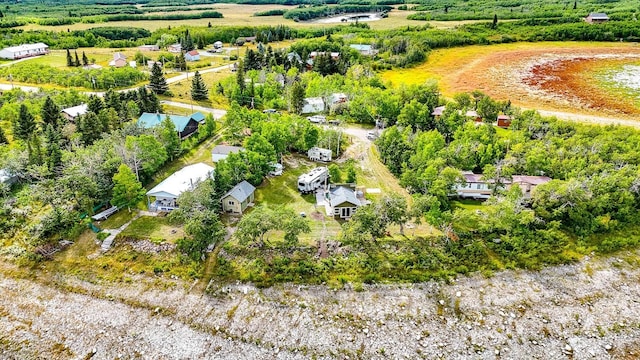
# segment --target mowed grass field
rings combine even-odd
[[[312,22],[297,22],[278,16],[253,17],[253,13],[277,9],[292,9],[296,6],[276,5],[220,4],[213,5],[203,5],[196,11],[172,12],[172,14],[200,12],[207,10],[213,10],[224,14],[222,19],[194,19],[170,21],[161,20],[155,21],[150,20],[95,23],[78,23],[70,25],[54,26],[45,26],[34,24],[28,24],[17,29],[30,30],[64,31],[83,30],[96,27],[114,26],[143,28],[153,31],[161,28],[181,26],[206,26],[210,23],[214,26],[271,26],[284,25],[295,28],[314,27],[326,27],[343,25],[339,23],[333,24],[327,24]],[[394,10],[389,13],[387,18],[376,21],[367,22],[372,29],[391,29],[399,27],[429,25],[440,28],[448,28],[467,23],[472,23],[478,21],[424,21],[408,20],[407,16],[416,12],[397,10],[397,5]],[[163,12],[151,13],[158,14]]]

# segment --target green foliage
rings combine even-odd
[[[153,64],[149,81],[149,89],[156,94],[162,95],[168,92],[169,88],[161,68],[158,62]]]
[[[113,189],[112,204],[116,204],[118,206],[126,206],[130,212],[130,207],[144,198],[145,191],[140,182],[137,180],[135,175],[127,165],[121,164],[118,168],[118,172],[113,177],[114,184]]]
[[[222,241],[226,232],[225,228],[214,211],[210,210],[206,210],[196,212],[185,222],[185,232],[191,237],[180,239],[177,243],[178,249],[189,256],[191,259],[196,260],[200,259],[209,244],[216,244]]]
[[[198,71],[196,71],[192,80],[191,95],[192,99],[196,101],[208,99],[208,90],[206,86],[202,77]]]
[[[342,181],[342,177],[341,172],[339,168],[336,164],[330,164],[328,167],[329,175],[332,183],[341,183]]]

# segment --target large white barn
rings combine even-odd
[[[36,43],[34,44],[23,44],[18,46],[8,47],[0,50],[0,58],[11,59],[18,59],[35,56],[48,54],[48,45],[41,43]]]

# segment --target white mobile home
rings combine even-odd
[[[184,167],[171,175],[146,193],[148,201],[148,206],[150,211],[169,211],[178,208],[177,198],[184,192],[192,190],[201,182],[213,177],[214,172],[214,168],[204,163],[198,163]],[[151,197],[156,199],[151,203]]]
[[[314,147],[310,149],[309,148],[308,155],[309,159],[313,161],[326,162],[330,162],[332,159],[332,150],[322,148]]]
[[[469,172],[465,172],[463,175],[465,179],[465,184],[458,184],[455,189],[457,195],[462,198],[487,199],[491,197],[494,184],[494,180],[484,180],[482,174],[476,174]],[[510,179],[501,179],[499,186],[502,188],[508,189],[513,184],[518,184],[526,197],[530,197],[533,189],[537,186],[551,181],[551,178],[544,176],[537,176],[515,175]]]
[[[302,193],[310,193],[322,187],[324,183],[328,181],[329,177],[328,167],[318,167],[305,174],[301,175],[298,179],[298,190]]]
[[[49,50],[47,45],[43,43],[36,43],[34,44],[25,44],[17,46],[4,48],[5,49],[0,50],[0,58],[11,59],[18,59],[30,57],[35,56],[48,54]]]

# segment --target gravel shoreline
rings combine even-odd
[[[57,279],[55,285],[0,276],[0,359],[54,358],[59,359],[130,359],[305,359],[310,358],[423,359],[532,359],[576,359],[639,358],[640,352],[640,272],[637,252],[614,258],[585,260],[575,264],[548,268],[538,272],[503,271],[490,278],[462,277],[450,284],[434,282],[420,284],[364,286],[364,291],[334,290],[321,286],[282,285],[262,290],[243,284],[220,286],[209,284],[210,294],[189,292],[189,284],[181,284],[162,291],[143,278],[133,284],[97,285],[70,279]]]

